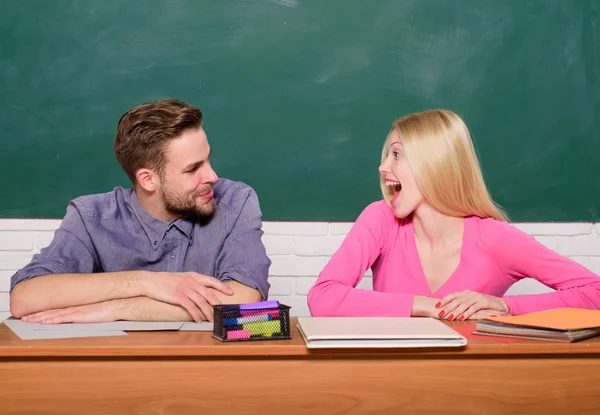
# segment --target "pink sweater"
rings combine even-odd
[[[550,293],[502,297],[514,315],[561,307],[600,308],[600,278],[579,264],[552,251],[528,235],[505,222],[472,216],[465,218],[463,241],[459,265],[450,277],[436,292],[432,293],[425,278],[416,246],[412,221],[397,219],[384,201],[378,201],[368,206],[358,218],[341,246],[320,274],[317,281],[308,294],[308,305],[313,316],[411,316],[414,295],[441,298],[452,293],[469,290],[501,297],[511,285],[523,278],[531,277],[556,290]],[[369,267],[373,272],[373,291],[355,288]]]

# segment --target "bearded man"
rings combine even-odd
[[[201,110],[178,100],[170,99],[140,105],[126,112],[119,121],[114,146],[115,156],[134,185],[131,189],[116,187],[112,192],[83,196],[71,201],[51,243],[12,277],[10,303],[12,315],[25,321],[42,323],[99,322],[122,320],[145,321],[213,321],[213,305],[256,302],[268,297],[268,271],[271,264],[262,242],[262,216],[257,195],[251,187],[243,183],[218,178],[209,161],[211,150],[203,127]]]

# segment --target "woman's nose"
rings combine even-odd
[[[383,174],[387,172],[388,171],[387,167],[387,163],[385,161],[381,163],[378,169],[381,174]]]

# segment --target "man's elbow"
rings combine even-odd
[[[240,294],[238,302],[239,304],[259,302],[262,300],[262,296],[259,290],[254,288],[246,287]]]
[[[224,284],[231,286],[229,287],[233,289],[233,295],[229,296],[222,296],[222,300],[223,304],[244,304],[258,302],[262,300],[262,296],[259,290],[245,285],[240,283],[236,281],[229,281]]]
[[[11,315],[16,318],[20,318],[27,315],[47,310],[51,307],[44,306],[44,302],[40,302],[40,297],[38,294],[43,291],[37,283],[37,277],[36,277],[18,281],[11,290],[9,303]]]
[[[23,288],[22,283],[18,283],[11,292],[10,297],[10,312],[12,316],[16,318],[20,318],[30,313],[28,310],[26,297]]]

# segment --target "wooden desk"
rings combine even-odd
[[[399,350],[341,350],[308,352],[293,321],[293,339],[261,342],[222,343],[212,338],[209,332],[131,332],[127,336],[72,339],[22,341],[5,326],[0,324],[0,413],[53,414],[242,414],[410,414],[414,413],[459,414],[600,414],[600,339],[568,344],[521,341],[517,343],[505,343],[470,338],[467,348],[460,350],[403,351]],[[472,323],[458,322],[450,325],[457,327]]]

